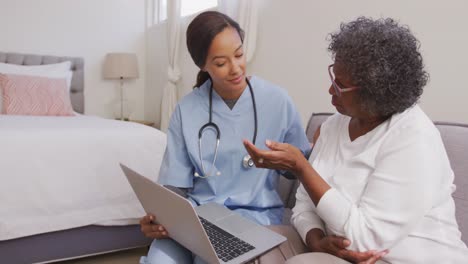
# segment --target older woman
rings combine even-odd
[[[381,19],[375,20],[361,17],[356,20],[342,25],[339,32],[332,34],[329,48],[335,60],[328,68],[332,84],[329,89],[333,104],[338,112],[327,120],[316,133],[316,142],[311,156],[308,162],[299,150],[288,144],[266,141],[269,150],[260,150],[246,140],[244,145],[255,161],[257,167],[289,170],[297,176],[301,183],[296,196],[297,201],[293,211],[292,222],[311,252],[324,252],[354,262],[373,262],[379,259],[393,263],[467,263],[468,251],[461,239],[461,234],[456,223],[454,202],[451,195],[455,188],[453,182],[454,176],[438,130],[417,104],[428,78],[419,49],[419,43],[407,27],[401,26],[392,19]],[[287,263],[299,263],[304,256],[296,256]]]

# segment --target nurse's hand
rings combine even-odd
[[[168,238],[168,233],[162,225],[156,224],[155,223],[156,218],[154,215],[148,214],[147,215],[140,219],[140,223],[142,234],[143,232],[145,236],[149,238],[157,239],[161,239]]]
[[[247,140],[243,140],[244,145],[247,151],[252,158],[257,168],[265,168],[279,170],[286,170],[291,172],[296,175],[300,175],[305,166],[310,166],[307,160],[299,149],[292,145],[285,143],[274,142],[267,139],[265,145],[271,150],[262,150],[258,148],[249,141]]]

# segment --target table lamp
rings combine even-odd
[[[103,70],[103,77],[106,79],[119,79],[120,85],[120,120],[125,120],[124,115],[124,107],[123,84],[125,79],[135,79],[139,77],[138,63],[136,54],[132,53],[108,53],[105,60]]]

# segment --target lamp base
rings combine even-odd
[[[133,105],[127,100],[123,100],[122,103],[120,99],[118,99],[114,101],[114,118],[117,120],[121,120],[126,121],[130,120],[130,118],[132,111]]]

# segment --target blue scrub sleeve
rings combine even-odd
[[[288,96],[288,108],[287,106],[288,113],[288,117],[290,117],[288,128],[285,135],[284,143],[288,143],[299,148],[303,154],[307,159],[311,152],[311,146],[309,141],[302,126],[301,120],[300,116],[290,98]],[[285,170],[279,170],[278,173],[285,177],[289,179],[294,179],[297,177],[290,172]]]
[[[300,116],[290,98],[288,96],[288,115],[289,117],[288,128],[285,135],[284,143],[288,143],[295,146],[299,148],[304,155],[305,156],[310,152],[311,146],[304,129],[302,125]]]
[[[182,188],[193,188],[193,165],[188,155],[185,139],[183,136],[181,112],[179,104],[177,106],[172,115],[170,121],[167,136],[167,144],[160,170],[158,182],[163,185],[169,185]]]

